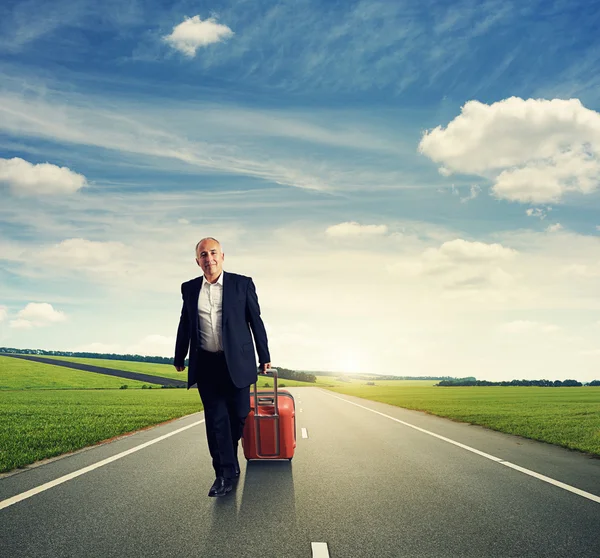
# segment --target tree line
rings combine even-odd
[[[594,380],[588,383],[582,383],[576,380],[568,379],[563,381],[559,380],[549,380],[545,379],[537,380],[516,380],[495,382],[486,380],[478,380],[472,377],[457,379],[443,380],[434,385],[443,387],[452,386],[527,386],[550,387],[571,387],[592,386],[600,386],[600,380]]]

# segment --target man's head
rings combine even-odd
[[[205,276],[209,282],[213,282],[217,280],[221,273],[223,268],[224,254],[221,249],[220,243],[216,239],[209,237],[201,240],[196,246],[196,259],[198,266],[200,266],[204,272]]]

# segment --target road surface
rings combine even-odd
[[[599,557],[600,544],[600,460],[572,451],[436,417],[311,387],[288,389],[296,397],[297,449],[292,462],[245,462],[240,448],[241,476],[235,490],[222,500],[207,497],[213,477],[201,412],[0,479],[0,555],[4,557],[201,557],[352,558],[413,557]],[[58,479],[60,483],[46,489],[47,484]]]

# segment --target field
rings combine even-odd
[[[410,409],[425,411],[432,414],[487,427],[496,430],[558,445],[569,448],[600,455],[600,387],[564,387],[550,388],[517,386],[511,387],[496,386],[492,387],[423,387],[402,385],[401,381],[377,381],[375,386],[354,384],[328,388],[335,392],[351,395]]]
[[[0,473],[44,459],[79,449],[119,435],[202,410],[202,406],[196,389],[141,389],[145,383],[125,379],[0,356]],[[429,413],[594,454],[600,456],[600,387],[561,388],[517,387],[435,387],[435,381],[395,380],[376,381],[370,387],[365,380],[342,381],[338,377],[318,376],[315,385],[280,378],[278,385],[288,387],[311,386]],[[181,379],[186,378],[186,374],[177,374],[170,365],[106,360],[68,358],[74,361],[118,369]],[[273,378],[259,377],[258,388],[273,387]],[[128,389],[118,389],[127,384]]]
[[[8,357],[0,356],[0,390],[30,390],[53,389],[118,389],[125,384],[129,388],[142,388],[144,382],[72,369],[61,366],[56,366]],[[161,388],[154,384],[153,388]]]
[[[86,447],[107,439],[202,410],[197,390],[172,389],[132,390],[107,389],[103,390],[28,390],[3,392],[0,401],[0,473],[44,459]]]

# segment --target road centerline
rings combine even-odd
[[[329,396],[364,409],[407,426],[421,432],[439,439],[481,456],[497,463],[508,467],[570,492],[600,504],[600,496],[587,492],[557,480],[517,465],[446,437],[427,430],[365,406],[327,392],[322,392]]]
[[[328,558],[330,557],[327,543],[323,542],[311,542],[312,558]]]

